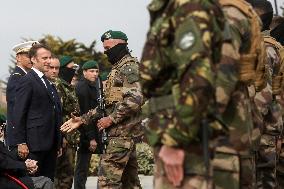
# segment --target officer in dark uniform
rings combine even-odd
[[[29,41],[22,43],[18,44],[13,47],[13,50],[16,54],[16,66],[13,72],[10,76],[7,85],[6,93],[7,109],[7,123],[5,139],[8,146],[9,146],[9,138],[13,137],[13,123],[12,112],[14,107],[15,97],[16,87],[19,82],[19,79],[23,76],[31,69],[32,65],[30,58],[28,55],[29,51],[33,44],[38,43],[37,41]]]

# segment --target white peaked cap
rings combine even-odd
[[[13,50],[16,54],[21,53],[28,53],[32,46],[35,44],[40,43],[37,41],[28,41],[21,43],[14,46],[13,46],[12,50],[13,48]]]

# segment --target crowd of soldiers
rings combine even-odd
[[[29,153],[36,154],[28,140],[12,143],[13,136],[18,137],[21,133],[12,134],[22,125],[17,123],[17,116],[21,114],[19,105],[25,97],[21,83],[30,75],[27,70],[38,68],[40,52],[35,48],[47,50],[47,70],[42,69],[49,82],[43,77],[43,89],[50,90],[54,111],[60,112],[61,120],[56,122],[63,135],[63,139],[57,151],[58,159],[54,168],[55,178],[45,173],[37,175],[47,177],[54,181],[55,188],[66,189],[72,187],[76,151],[79,143],[80,147],[77,153],[77,164],[75,170],[75,188],[84,188],[86,182],[88,163],[93,152],[101,154],[98,173],[98,188],[129,189],[142,188],[139,180],[136,150],[136,143],[144,139],[153,147],[155,163],[154,188],[160,189],[169,188],[199,189],[284,188],[284,148],[283,127],[284,103],[284,17],[273,17],[273,9],[269,0],[153,0],[148,7],[150,14],[150,27],[140,63],[131,54],[128,48],[128,36],[123,32],[110,30],[104,33],[101,38],[105,53],[113,67],[104,83],[99,78],[98,63],[92,60],[83,64],[84,78],[93,89],[86,89],[82,83],[76,84],[76,90],[71,83],[75,73],[73,57],[63,56],[59,59],[47,47],[29,42],[23,45],[30,45],[28,52],[23,50],[22,45],[15,47],[20,69],[11,75],[7,88],[8,111],[7,142],[10,152],[15,150],[20,159],[26,160],[27,171],[32,175],[50,165],[36,164],[32,158],[27,160]],[[87,75],[90,70],[97,73]],[[32,176],[35,187],[37,180]],[[93,95],[86,95],[94,89]],[[21,111],[27,111],[28,106]]]

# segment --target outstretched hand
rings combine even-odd
[[[82,121],[80,117],[78,117],[72,116],[72,118],[65,122],[60,128],[60,130],[64,133],[69,133],[78,128],[82,125],[83,122]]]

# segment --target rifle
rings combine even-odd
[[[202,144],[204,160],[206,171],[206,179],[209,179],[210,173],[210,167],[209,169],[210,163],[209,164],[210,160],[209,145],[209,124],[207,119],[205,117],[204,120],[203,118],[201,122],[202,132]]]
[[[98,84],[99,92],[98,105],[99,103],[98,108],[99,112],[101,115],[101,117],[106,117],[106,113],[105,102],[103,94],[103,90],[101,80],[99,76],[98,78]],[[103,153],[106,153],[107,142],[108,138],[106,129],[103,129],[102,132],[102,140],[101,140],[103,147]]]

